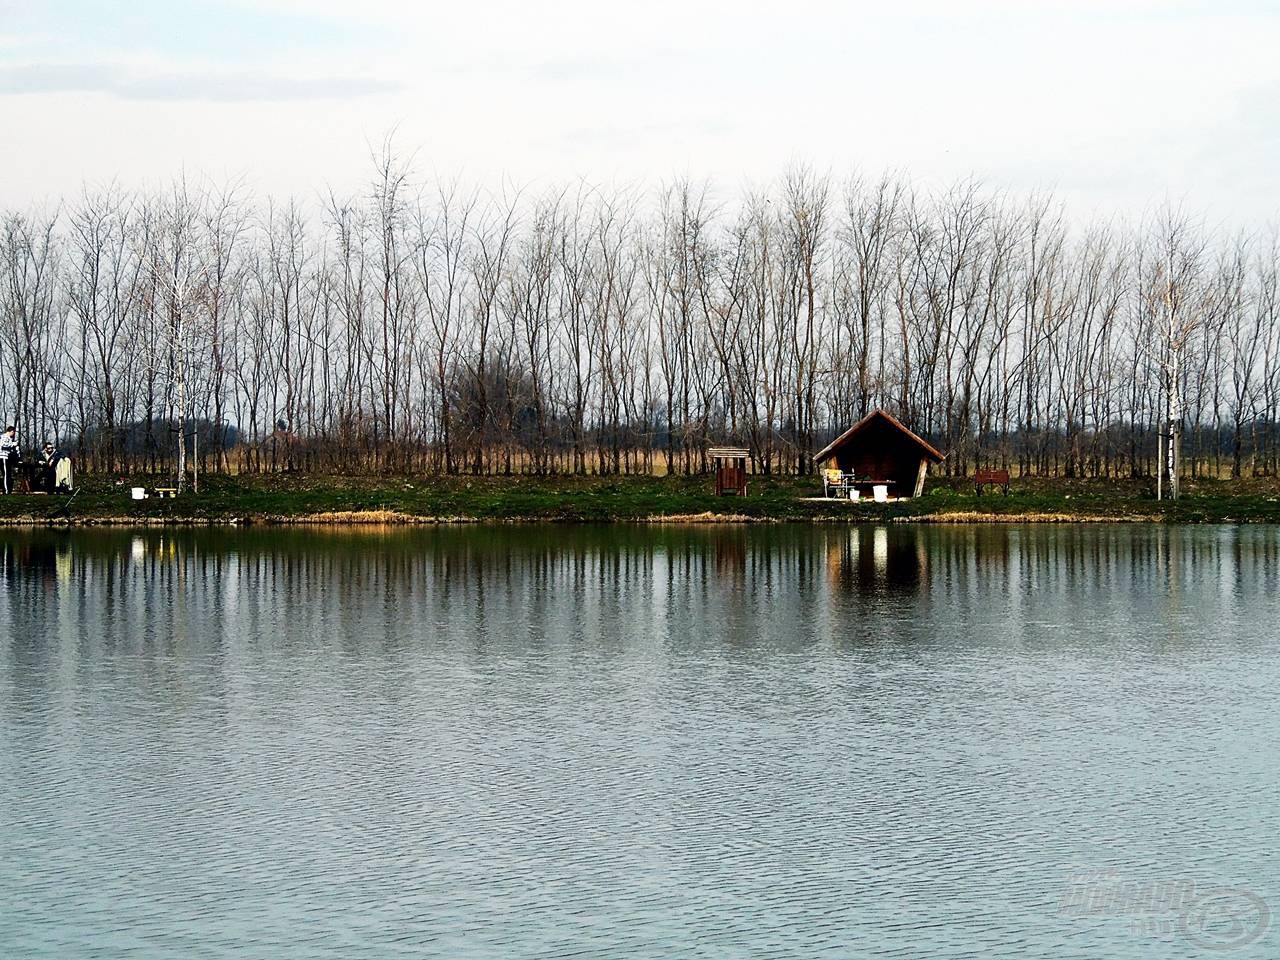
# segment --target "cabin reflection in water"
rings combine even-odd
[[[746,530],[741,528],[729,528],[716,532],[714,539],[714,558],[716,573],[722,582],[726,581],[737,587],[745,586],[746,579],[748,548]]]
[[[828,575],[832,585],[864,595],[877,595],[918,592],[927,575],[929,562],[921,530],[916,527],[900,527],[852,525],[843,531],[833,530],[828,543]]]

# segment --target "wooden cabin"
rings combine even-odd
[[[928,467],[945,459],[944,455],[884,410],[878,408],[836,438],[814,457],[815,465],[826,468],[841,489],[886,485],[891,498],[918,496],[922,493]]]

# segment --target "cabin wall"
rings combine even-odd
[[[830,462],[844,472],[877,480],[892,480],[890,495],[896,497],[910,497],[914,495],[919,477],[921,458],[921,448],[893,427],[873,424],[850,440],[846,445],[836,450]]]
[[[867,477],[876,480],[892,480],[891,497],[909,497],[914,493],[920,461],[918,456],[897,456],[881,451],[861,451],[845,456],[836,456],[835,461],[842,472],[851,473],[860,478]]]

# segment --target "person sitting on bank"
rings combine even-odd
[[[17,474],[17,468],[22,459],[20,447],[16,435],[16,427],[12,424],[7,426],[3,434],[0,434],[0,484],[5,495],[13,493],[14,486]]]
[[[53,442],[47,442],[44,447],[39,457],[39,462],[41,482],[41,488],[51,494],[56,491],[57,468],[62,457]]]

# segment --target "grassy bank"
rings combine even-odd
[[[104,478],[86,478],[75,498],[30,495],[0,496],[0,523],[210,523],[500,521],[805,520],[916,520],[930,522],[1133,520],[1181,522],[1280,522],[1280,483],[1272,480],[1190,482],[1182,500],[1158,503],[1145,482],[1034,480],[1015,481],[1011,496],[978,496],[962,481],[933,480],[922,498],[880,505],[817,499],[821,483],[814,478],[753,478],[747,499],[714,497],[710,478],[590,477],[585,478],[419,477],[385,478],[274,475],[265,477],[212,477],[203,479],[200,494],[186,493],[180,499],[131,501],[127,490]],[[136,477],[130,483],[153,483]]]

